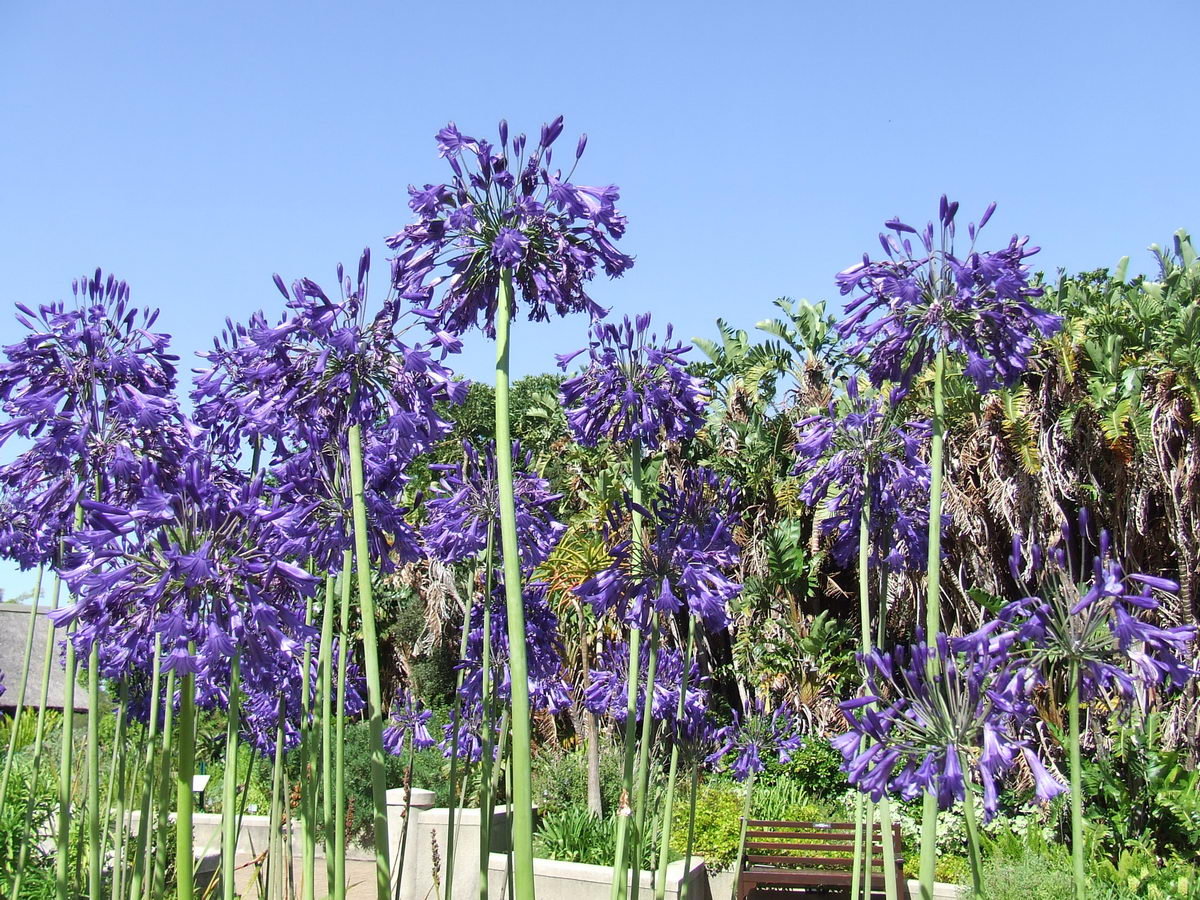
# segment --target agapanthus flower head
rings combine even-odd
[[[641,315],[632,321],[627,317],[620,323],[598,321],[593,324],[588,348],[558,358],[564,371],[577,355],[588,352],[587,366],[582,373],[563,382],[560,391],[569,426],[579,443],[591,447],[605,439],[623,444],[637,439],[646,450],[656,450],[664,441],[690,440],[703,425],[708,394],[702,381],[686,371],[684,358],[690,347],[672,340],[672,326],[668,325],[662,343],[650,330],[650,314]]]
[[[838,565],[849,566],[857,555],[864,503],[868,504],[871,564],[894,570],[915,569],[927,563],[930,467],[923,453],[931,431],[927,422],[896,423],[892,407],[860,396],[855,380],[847,384],[846,408],[839,410],[832,402],[827,412],[797,422],[796,464],[793,473],[805,480],[799,497],[811,506],[823,506],[820,527],[823,534],[833,536],[832,553]]]
[[[836,280],[843,295],[856,294],[846,305],[847,317],[837,326],[840,337],[853,339],[849,354],[869,353],[867,370],[875,385],[892,382],[906,388],[941,349],[966,358],[964,372],[983,393],[1013,384],[1027,368],[1037,336],[1048,337],[1060,329],[1063,320],[1034,306],[1043,290],[1031,284],[1026,259],[1039,251],[1014,234],[1007,246],[990,252],[976,249],[976,237],[994,212],[995,204],[989,206],[977,224],[968,225],[969,246],[961,255],[955,248],[957,203],[942,197],[937,228],[930,222],[920,231],[895,219],[885,223],[890,234],[879,235],[885,257],[874,261],[865,252],[861,262],[839,273]]]
[[[1035,715],[1022,674],[1014,676],[1008,667],[1008,652],[1016,635],[998,630],[1001,623],[993,621],[980,632],[958,640],[940,633],[933,649],[918,634],[916,643],[887,652],[875,650],[859,657],[866,675],[866,694],[841,705],[851,729],[832,742],[845,761],[843,768],[851,784],[877,801],[890,793],[910,801],[925,791],[933,792],[943,810],[964,799],[972,781],[982,787],[985,818],[990,819],[998,810],[999,780],[1024,754],[1039,775],[1047,772],[1029,748],[1029,727]],[[1039,798],[1045,799],[1066,789],[1049,775],[1038,783]]]
[[[447,435],[452,427],[440,416],[439,403],[460,401],[468,388],[442,363],[447,352],[458,350],[457,342],[443,337],[440,349],[402,342],[398,329],[399,307],[395,294],[389,294],[374,314],[368,308],[370,253],[364,250],[354,279],[338,266],[338,290],[331,295],[311,279],[298,279],[288,289],[277,275],[275,284],[287,300],[288,312],[272,327],[260,312],[246,325],[230,324],[205,357],[210,367],[198,373],[193,395],[198,422],[211,430],[217,450],[236,457],[248,440],[261,467],[270,472],[281,496],[289,503],[309,508],[307,546],[297,556],[311,556],[323,570],[337,569],[351,541],[348,431],[354,425],[362,427],[364,478],[372,557],[384,568],[419,556],[417,536],[400,501],[408,482],[407,465]]]
[[[559,714],[570,707],[571,699],[562,664],[561,643],[558,630],[558,620],[547,598],[547,585],[539,580],[523,584],[527,659],[530,701],[533,708]],[[507,702],[511,695],[507,611],[503,585],[495,584],[490,599],[490,619],[492,682],[500,703]],[[460,695],[466,706],[468,717],[479,717],[477,710],[483,702],[483,668],[484,626],[482,604],[476,602],[471,611],[466,657],[458,665],[464,674]]]
[[[679,648],[663,646],[658,649],[654,685],[651,692],[650,715],[670,729],[677,737],[690,741],[703,732],[707,714],[707,692],[698,666],[694,660],[690,662],[687,692],[684,696],[684,716],[678,719],[678,703],[683,680],[683,653]],[[609,717],[621,724],[625,724],[628,716],[629,664],[630,654],[628,642],[608,641],[593,662],[583,694],[584,707],[594,714]],[[649,654],[644,646],[639,655],[639,670],[635,717],[640,722],[646,714],[646,686],[648,682]]]
[[[169,336],[152,331],[159,312],[131,307],[126,283],[98,271],[73,283],[75,306],[60,302],[33,308],[17,303],[17,321],[28,331],[20,341],[4,348],[0,369],[0,446],[15,436],[28,445],[12,461],[0,467],[0,482],[9,500],[21,508],[24,520],[13,554],[25,566],[46,560],[57,550],[59,540],[73,527],[76,503],[83,495],[123,502],[138,485],[139,460],[148,459],[165,466],[178,454],[180,442],[179,413],[174,397],[177,357],[169,352]]]
[[[399,689],[393,701],[391,709],[390,722],[383,735],[385,750],[394,755],[401,755],[410,740],[412,748],[420,750],[432,747],[436,743],[428,729],[428,724],[432,716],[432,711],[425,709],[417,699],[404,689]]]
[[[643,541],[621,540],[611,551],[611,564],[576,588],[576,595],[590,602],[598,616],[611,609],[625,620],[647,625],[653,611],[668,617],[684,611],[700,619],[707,629],[718,632],[729,625],[729,604],[743,589],[729,577],[729,570],[737,564],[739,552],[732,533],[738,518],[736,489],[706,468],[696,467],[685,472],[679,483],[666,486],[648,510],[643,508]],[[626,528],[627,520],[617,516],[609,531],[619,534]],[[632,513],[635,508],[631,503],[625,510]]]
[[[213,691],[218,698],[227,690],[229,659],[239,653],[245,686],[273,696],[284,681],[294,680],[291,670],[305,640],[315,639],[315,630],[304,624],[304,601],[316,590],[317,578],[289,560],[290,535],[307,510],[283,504],[266,488],[262,475],[250,477],[212,453],[201,430],[191,429],[194,442],[177,468],[163,469],[143,461],[138,499],[126,505],[83,499],[84,527],[72,535],[62,575],[76,602],[49,614],[56,625],[78,624],[72,639],[83,655],[98,645],[103,677],[120,678],[148,669],[155,634],[160,637],[164,671],[198,675],[198,692]]]
[[[470,441],[463,441],[463,463],[456,466],[438,466],[443,476],[430,490],[435,496],[426,503],[427,522],[422,531],[428,554],[448,564],[478,557],[487,547],[490,529],[494,554],[501,556],[499,521],[499,492],[494,442],[481,454]],[[549,482],[533,472],[533,456],[522,452],[519,443],[513,442],[512,454],[519,467],[513,476],[513,491],[522,571],[528,575],[549,557],[565,530],[565,526],[554,518],[553,506],[562,496],[551,492]]]
[[[1196,674],[1190,662],[1197,629],[1189,624],[1166,627],[1156,624],[1162,597],[1176,594],[1179,584],[1162,576],[1126,572],[1114,553],[1107,531],[1094,535],[1087,510],[1080,511],[1077,529],[1064,524],[1061,541],[1046,551],[1035,544],[1025,547],[1019,537],[1014,538],[1010,566],[1014,579],[1023,586],[1028,596],[1005,605],[998,617],[1017,632],[1025,665],[1040,678],[1063,677],[1074,667],[1079,671],[1081,696],[1086,700],[1102,696],[1126,704],[1134,698],[1136,686],[1178,691]]]
[[[596,187],[577,184],[571,180],[585,144],[581,140],[567,175],[552,166],[553,145],[563,128],[562,116],[543,128],[539,142],[531,145],[523,134],[509,138],[507,124],[501,123],[498,144],[462,134],[452,122],[437,134],[438,149],[453,171],[449,182],[409,188],[410,206],[418,219],[387,241],[397,254],[393,261],[393,280],[403,297],[414,302],[433,328],[457,336],[476,326],[494,337],[497,299],[502,273],[510,271],[518,297],[527,305],[528,319],[538,321],[575,312],[604,315],[584,289],[599,265],[611,278],[620,275],[633,264],[632,258],[619,252],[612,242],[625,232],[625,218],[615,207],[620,194],[614,185]]]
[[[754,701],[742,716],[735,715],[732,723],[719,731],[715,739],[717,746],[707,759],[710,764],[720,764],[732,756],[729,770],[736,780],[743,781],[763,771],[768,757],[775,755],[779,762],[788,762],[792,754],[803,745],[803,738],[794,715],[788,707],[780,706],[768,713],[760,701]]]

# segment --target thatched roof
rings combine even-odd
[[[0,672],[4,673],[5,692],[0,695],[0,709],[12,710],[20,701],[20,683],[26,643],[28,637],[31,606],[21,603],[0,603]],[[50,623],[43,614],[49,608],[43,607],[38,613],[29,679],[23,705],[35,707],[39,704],[46,639],[50,629]],[[56,645],[51,671],[47,706],[54,709],[62,709],[65,679],[59,649]],[[87,710],[87,695],[84,689],[77,687],[74,697],[74,708],[80,711]]]

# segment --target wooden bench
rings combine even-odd
[[[737,872],[737,900],[746,900],[752,891],[769,894],[809,892],[849,896],[851,890],[855,828],[853,823],[787,822],[761,820],[743,820]],[[885,884],[880,828],[877,822],[872,829],[870,863],[867,869],[871,882],[872,896],[883,897]],[[899,823],[892,826],[891,842],[895,855],[897,895],[904,900],[911,900],[904,874]]]

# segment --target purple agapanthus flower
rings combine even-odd
[[[684,739],[691,740],[703,732],[707,714],[707,692],[698,666],[694,660],[690,663],[687,692],[684,696],[684,714],[682,720],[677,719],[679,697],[683,679],[683,652],[677,648],[664,646],[658,649],[654,686],[651,692],[650,715]],[[624,642],[608,641],[589,671],[583,694],[584,707],[594,714],[609,717],[623,725],[628,715],[629,645]],[[640,660],[636,706],[636,717],[640,722],[646,714],[646,686],[648,675],[649,653],[639,653]]]
[[[571,700],[563,666],[557,618],[548,600],[546,582],[530,581],[523,585],[529,693],[532,708],[557,713],[570,708]],[[478,718],[483,699],[483,607],[477,603],[472,607],[466,655],[459,667],[464,675],[460,694],[465,706],[467,718]],[[502,584],[496,583],[490,599],[490,617],[492,685],[501,703],[508,702],[511,692],[506,603]]]
[[[785,705],[768,714],[761,703],[755,701],[743,716],[735,715],[732,723],[719,731],[715,738],[716,748],[706,759],[711,764],[721,763],[731,756],[730,772],[737,781],[745,781],[765,769],[765,760],[774,754],[780,762],[788,762],[792,754],[803,745],[803,738],[799,731],[795,718]]]
[[[282,501],[309,510],[297,557],[310,557],[325,571],[340,569],[342,552],[352,545],[348,432],[355,424],[362,428],[364,483],[372,560],[384,569],[419,556],[418,535],[411,526],[403,502],[410,463],[449,433],[451,426],[439,415],[439,403],[461,401],[469,384],[456,380],[440,359],[457,346],[443,344],[441,351],[402,342],[397,334],[398,304],[394,293],[385,298],[377,314],[367,313],[370,254],[364,251],[354,280],[339,266],[337,300],[308,278],[295,281],[289,290],[277,276],[276,285],[288,302],[288,312],[273,328],[260,313],[246,325],[230,325],[211,351],[202,355],[211,366],[198,374],[193,394],[198,422],[211,430],[217,450],[234,457],[241,453],[247,440],[260,467],[268,471]]]
[[[581,138],[569,173],[551,167],[552,147],[564,127],[562,116],[543,128],[539,142],[529,147],[523,133],[509,140],[507,124],[501,121],[498,145],[462,134],[452,123],[437,134],[438,150],[453,170],[450,182],[409,188],[411,207],[418,219],[387,241],[397,254],[393,261],[393,280],[402,297],[414,302],[433,330],[459,335],[476,326],[494,337],[497,295],[503,271],[511,272],[516,292],[528,307],[529,320],[544,321],[552,316],[584,311],[595,318],[604,314],[584,290],[599,265],[612,278],[620,275],[633,264],[632,258],[619,252],[612,242],[625,234],[625,218],[617,209],[618,191],[615,186],[596,187],[574,184],[571,179],[586,142]]]
[[[864,503],[869,504],[869,532],[872,564],[894,570],[919,568],[927,563],[930,468],[923,451],[930,434],[928,422],[894,423],[888,407],[861,397],[855,380],[847,383],[847,409],[840,413],[831,402],[828,413],[799,421],[794,474],[806,479],[799,498],[812,506],[822,506],[821,532],[833,537],[832,553],[839,566],[849,565],[857,555]]]
[[[428,724],[432,716],[432,712],[422,707],[419,701],[407,691],[399,689],[392,703],[390,724],[384,731],[383,738],[385,750],[394,755],[402,755],[406,742],[411,739],[412,747],[417,750],[431,748],[436,743],[428,729]]]
[[[684,611],[697,617],[710,631],[719,631],[729,626],[729,605],[743,587],[730,579],[729,570],[738,563],[739,551],[732,532],[738,517],[736,510],[737,492],[708,469],[697,467],[685,470],[679,484],[668,484],[644,514],[642,541],[622,540],[611,549],[612,563],[575,589],[577,595],[590,602],[597,614],[613,609],[624,620],[647,626],[652,610],[667,617]],[[610,529],[617,533],[625,527],[621,519]]]
[[[194,441],[177,469],[164,469],[143,461],[139,497],[127,506],[83,499],[84,528],[72,535],[62,575],[76,602],[49,615],[57,625],[78,624],[72,640],[83,655],[98,645],[102,676],[119,679],[147,669],[153,636],[160,636],[164,670],[197,675],[197,695],[223,699],[228,688],[228,662],[236,652],[241,658],[244,689],[272,695],[288,680],[304,641],[315,639],[315,630],[304,624],[304,605],[319,581],[289,560],[293,533],[307,511],[284,504],[265,487],[263,474],[252,478],[213,455],[201,430],[188,427]]]
[[[577,440],[585,446],[594,446],[602,439],[623,443],[637,439],[646,450],[655,450],[665,441],[690,440],[703,425],[708,394],[702,381],[686,372],[684,358],[690,347],[672,341],[672,327],[668,324],[662,344],[650,330],[650,315],[645,313],[632,322],[627,316],[621,324],[594,322],[591,342],[586,349],[558,357],[564,371],[577,355],[588,352],[588,365],[581,374],[562,383],[560,390],[569,425]]]
[[[72,308],[61,302],[40,306],[36,311],[19,303],[17,320],[28,332],[20,341],[4,348],[0,369],[0,446],[15,437],[24,445],[14,459],[0,467],[0,485],[7,501],[20,511],[20,520],[10,524],[9,554],[25,567],[48,561],[58,550],[61,538],[73,529],[77,503],[82,497],[125,503],[140,489],[140,462],[146,459],[160,466],[173,465],[183,443],[174,393],[177,357],[169,352],[169,336],[152,331],[158,312],[131,307],[127,283],[99,271],[72,283],[76,306]]]
[[[1008,654],[1016,635],[1011,631],[1001,632],[995,620],[978,633],[958,640],[939,633],[935,648],[928,647],[920,634],[912,646],[899,646],[888,652],[874,650],[860,658],[866,674],[866,695],[840,704],[851,729],[831,742],[846,760],[843,767],[851,784],[877,801],[891,793],[909,801],[930,790],[943,810],[964,799],[973,782],[982,787],[985,820],[997,813],[1000,778],[1023,756],[1036,778],[1037,797],[1045,801],[1067,788],[1051,775],[1030,747],[1029,730],[1036,713],[1028,698],[1028,682],[1008,668]]]
[[[472,443],[463,441],[463,464],[435,467],[443,476],[430,490],[436,495],[426,503],[427,522],[422,531],[428,554],[448,564],[476,558],[486,549],[490,530],[497,559],[501,556],[499,521],[499,495],[494,443],[481,455]],[[561,496],[550,491],[549,481],[531,472],[533,460],[529,454],[522,454],[519,444],[514,442],[512,450],[514,460],[524,465],[525,471],[514,471],[513,488],[521,566],[526,577],[549,557],[565,530],[565,526],[554,518],[552,507]]]
[[[1007,247],[989,252],[975,249],[977,234],[991,217],[996,204],[989,205],[978,225],[968,224],[970,245],[963,256],[955,251],[955,217],[959,205],[942,196],[937,231],[931,222],[921,231],[894,219],[885,224],[892,233],[879,235],[886,258],[874,261],[865,253],[862,261],[838,274],[837,282],[843,295],[857,294],[846,306],[847,317],[837,326],[841,337],[854,339],[849,354],[868,353],[867,371],[876,387],[890,381],[906,389],[941,349],[966,358],[965,373],[982,393],[1013,384],[1028,367],[1037,336],[1049,337],[1061,327],[1062,318],[1042,311],[1032,302],[1043,295],[1041,289],[1031,285],[1025,260],[1040,249],[1027,247],[1028,239],[1013,236]]]
[[[1127,704],[1134,699],[1137,686],[1178,691],[1196,674],[1190,663],[1197,630],[1191,625],[1164,627],[1152,621],[1161,604],[1157,596],[1175,594],[1179,585],[1161,576],[1125,572],[1113,554],[1108,532],[1101,531],[1094,545],[1088,511],[1081,510],[1077,530],[1064,525],[1061,541],[1047,552],[1035,545],[1024,548],[1019,537],[1014,539],[1010,565],[1014,579],[1026,589],[1027,596],[1003,607],[998,618],[1018,632],[1020,661],[1032,677],[1043,680],[1078,669],[1083,700],[1105,697]]]

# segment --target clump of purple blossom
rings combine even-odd
[[[1013,578],[1026,589],[1028,595],[1003,607],[998,616],[1006,626],[1016,630],[1019,657],[1028,677],[1041,681],[1078,669],[1082,700],[1104,697],[1127,704],[1134,699],[1138,684],[1146,688],[1178,690],[1195,674],[1189,660],[1197,632],[1194,626],[1163,627],[1152,620],[1161,607],[1158,596],[1178,593],[1177,583],[1159,576],[1126,572],[1113,553],[1109,533],[1101,531],[1094,545],[1089,515],[1082,510],[1077,530],[1064,526],[1060,543],[1044,552],[1037,544],[1024,549],[1020,537],[1014,538],[1010,564]]]
[[[405,743],[410,739],[414,749],[421,750],[434,746],[435,742],[428,729],[428,724],[432,716],[432,711],[425,709],[415,697],[407,691],[402,689],[397,691],[391,709],[390,723],[384,731],[383,738],[385,751],[397,756],[403,753]]]
[[[707,693],[703,685],[698,666],[693,659],[689,667],[687,692],[684,696],[684,714],[682,720],[677,719],[679,697],[683,681],[683,651],[672,647],[660,647],[658,651],[654,685],[651,692],[650,715],[670,728],[672,732],[690,739],[703,732],[707,714]],[[618,723],[625,724],[628,714],[629,647],[626,642],[608,641],[589,670],[582,703],[593,714],[610,717]],[[636,706],[636,716],[639,722],[646,714],[646,688],[650,655],[642,653],[640,657]]]
[[[729,604],[743,589],[728,576],[729,570],[738,563],[739,551],[731,533],[738,519],[736,490],[707,469],[696,467],[685,471],[679,484],[666,485],[645,513],[643,541],[622,540],[611,551],[612,563],[576,588],[577,595],[590,602],[598,616],[609,609],[627,621],[647,624],[652,610],[668,617],[684,611],[699,618],[709,630],[718,631],[729,625]],[[623,527],[619,521],[613,530]]]
[[[919,568],[927,563],[930,467],[922,452],[931,433],[927,422],[894,423],[891,408],[861,397],[855,380],[847,383],[848,410],[840,414],[831,402],[828,412],[798,421],[797,462],[793,473],[805,479],[799,498],[811,506],[824,506],[820,527],[823,534],[833,536],[832,554],[838,565],[850,565],[858,551],[864,504],[869,504],[869,530],[872,564],[894,570]]]
[[[499,493],[494,443],[481,455],[472,443],[463,441],[463,463],[456,465],[439,465],[431,467],[442,472],[442,478],[430,488],[435,497],[426,502],[427,522],[422,531],[427,553],[448,564],[475,558],[486,549],[490,530],[494,552],[500,556]],[[514,471],[513,486],[521,567],[526,576],[549,557],[565,530],[565,526],[554,518],[553,507],[561,496],[550,491],[549,482],[532,472],[534,459],[528,454],[522,454],[519,444],[514,442],[512,449],[514,461],[523,462],[525,471]]]
[[[586,135],[579,140],[569,172],[552,167],[553,145],[563,130],[562,116],[542,128],[539,142],[528,146],[524,133],[510,138],[507,122],[500,122],[498,143],[465,135],[452,122],[437,134],[438,148],[453,172],[449,182],[409,188],[410,205],[418,220],[387,240],[396,253],[392,266],[393,281],[403,298],[412,301],[434,330],[457,336],[476,326],[494,337],[497,296],[503,271],[511,272],[516,292],[527,306],[529,320],[544,321],[552,316],[584,311],[595,318],[604,314],[584,290],[599,266],[611,277],[619,276],[634,263],[631,257],[619,252],[611,242],[625,234],[625,218],[615,207],[619,194],[615,186],[586,186],[571,181],[586,144]]]
[[[934,794],[943,810],[964,799],[973,782],[982,786],[985,819],[997,813],[1000,779],[1022,755],[1034,777],[1037,797],[1046,801],[1067,788],[1047,770],[1029,744],[1030,727],[1035,715],[1026,678],[1010,669],[1008,652],[1015,637],[1012,632],[997,634],[995,621],[978,633],[958,640],[939,633],[935,649],[928,646],[918,634],[916,643],[887,652],[874,650],[860,658],[866,674],[866,695],[841,705],[851,729],[832,742],[846,762],[843,767],[851,784],[877,801],[891,793],[910,801],[928,790]]]
[[[731,755],[730,772],[737,781],[745,781],[766,769],[764,759],[774,754],[781,763],[789,761],[792,754],[803,745],[803,738],[799,731],[795,718],[787,707],[781,706],[768,714],[760,702],[754,702],[742,717],[735,714],[733,723],[718,730],[714,738],[717,747],[706,759],[711,764],[721,763]]]
[[[702,381],[686,371],[684,358],[690,347],[672,341],[672,326],[668,325],[662,343],[650,330],[650,314],[642,314],[632,321],[626,316],[622,323],[594,322],[589,347],[558,358],[564,371],[577,355],[588,352],[588,364],[582,373],[563,382],[560,389],[569,427],[581,445],[594,446],[603,439],[621,443],[638,440],[647,451],[659,448],[666,441],[690,440],[702,426],[708,395]]]
[[[977,224],[968,225],[969,247],[960,255],[955,248],[957,204],[942,196],[937,230],[931,222],[920,231],[894,218],[885,224],[892,233],[879,235],[885,258],[873,261],[865,252],[862,261],[838,274],[837,281],[842,295],[856,294],[846,305],[847,318],[838,325],[840,337],[854,339],[849,354],[868,353],[867,371],[876,387],[890,381],[906,389],[941,349],[966,357],[965,373],[982,392],[1012,385],[1028,367],[1037,336],[1048,337],[1061,328],[1062,318],[1040,310],[1033,302],[1042,296],[1042,289],[1031,285],[1026,260],[1040,249],[1027,247],[1028,239],[1013,236],[1006,247],[992,251],[976,250],[977,233],[988,223],[996,204],[990,204]]]

